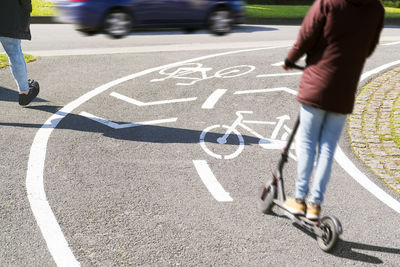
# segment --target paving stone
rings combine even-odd
[[[358,158],[386,183],[389,188],[400,194],[400,144],[395,142],[395,138],[400,138],[400,66],[395,68],[379,76],[361,89],[359,94],[356,98],[353,114],[348,117],[348,134],[352,148]]]

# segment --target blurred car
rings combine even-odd
[[[72,23],[78,25],[77,29],[88,34],[92,34],[97,32],[102,31],[115,38],[120,38],[130,33],[132,29],[147,28],[181,28],[188,32],[201,28],[207,28],[213,33],[217,35],[223,35],[229,33],[235,24],[242,23],[244,8],[244,3],[240,0],[58,0],[57,4],[60,14],[59,20]]]

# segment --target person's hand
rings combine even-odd
[[[288,71],[292,69],[292,68],[288,66],[285,64],[283,64],[282,67],[285,71]]]
[[[283,65],[282,64],[282,68],[286,71],[288,71],[292,69],[292,67],[294,64],[286,58]]]

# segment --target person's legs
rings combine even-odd
[[[325,111],[311,107],[303,104],[300,111],[300,122],[298,135],[296,139],[296,153],[298,156],[297,172],[296,187],[295,198],[304,200],[308,193],[309,187],[309,183],[313,168],[316,151],[316,146],[321,134],[321,129],[325,115]]]
[[[19,93],[27,93],[29,89],[26,64],[24,58],[21,47],[21,40],[12,38],[4,37],[0,37],[0,41],[2,44],[5,51],[8,56],[10,64],[11,71],[18,86]]]
[[[327,112],[324,121],[320,139],[319,142],[318,156],[316,166],[315,174],[311,191],[311,194],[308,201],[312,203],[321,204],[323,201],[324,194],[331,174],[331,169],[334,157],[336,147],[346,120],[346,115],[337,113]]]

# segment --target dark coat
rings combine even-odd
[[[321,109],[338,113],[348,114],[352,112],[358,83],[366,58],[370,56],[378,43],[384,20],[384,10],[379,0],[316,0],[304,20],[299,33],[297,41],[288,54],[287,59],[294,64],[302,55],[307,54],[306,61],[306,67],[301,80],[297,97],[298,102]]]
[[[30,21],[30,15],[32,8],[31,0],[0,0],[0,36],[5,37],[9,37],[19,39],[31,39],[30,26],[29,19]]]

